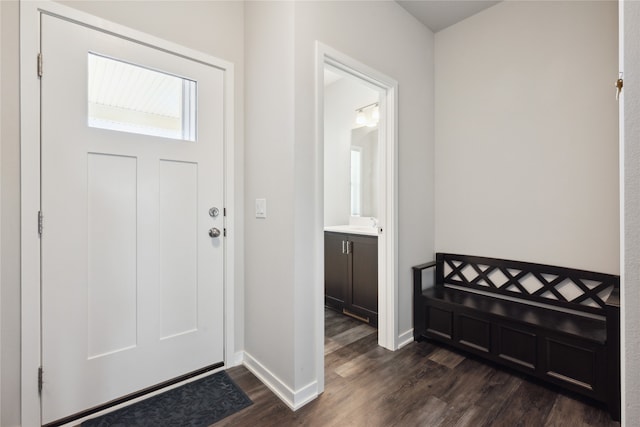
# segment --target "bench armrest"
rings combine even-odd
[[[425,328],[425,308],[422,293],[422,274],[423,270],[436,267],[436,261],[432,261],[412,267],[413,273],[413,316],[414,336],[414,340],[419,341]]]
[[[413,273],[414,299],[418,297],[422,294],[422,273],[424,269],[432,268],[436,266],[436,261],[433,261],[425,263],[412,267]]]
[[[412,267],[413,271],[419,270],[421,271],[427,268],[433,267],[436,265],[436,261],[433,261],[425,263],[415,266]]]
[[[614,288],[611,293],[608,297],[605,302],[607,308],[611,307],[615,307],[619,308],[620,306],[620,290],[618,287],[614,287]]]

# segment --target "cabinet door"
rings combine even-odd
[[[325,247],[324,251],[325,261],[325,304],[330,307],[337,309],[341,311],[344,306],[347,293],[348,277],[348,255],[343,252],[343,242],[347,241],[348,236],[344,234],[338,233],[325,232]]]
[[[369,323],[377,326],[378,294],[378,258],[377,237],[373,237],[356,235],[349,235],[349,239],[352,243],[350,252],[351,260],[349,276],[351,280],[350,292],[347,301],[350,310],[361,316],[369,318]]]

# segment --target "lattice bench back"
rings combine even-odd
[[[436,282],[437,286],[499,294],[509,297],[595,314],[604,315],[605,301],[612,291],[619,286],[619,276],[560,267],[501,259],[441,253],[436,253]]]

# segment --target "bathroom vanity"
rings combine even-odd
[[[338,311],[377,327],[378,315],[378,245],[376,229],[371,227],[335,226],[325,228],[325,305]]]

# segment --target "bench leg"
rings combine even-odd
[[[620,312],[619,305],[607,303],[606,309],[607,331],[607,378],[608,398],[607,405],[612,418],[619,422],[621,418],[621,392],[620,345]]]

